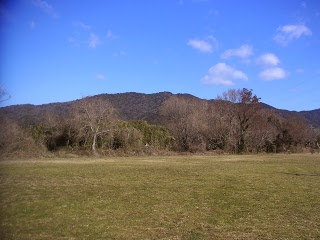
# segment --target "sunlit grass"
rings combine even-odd
[[[100,159],[51,159],[23,161],[0,161],[1,187],[1,239],[8,239],[320,239],[320,155],[291,155],[209,156],[146,157]]]

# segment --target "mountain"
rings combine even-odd
[[[320,109],[315,109],[317,110],[306,111],[302,111],[297,113],[299,114],[305,118],[309,124],[313,126],[314,127],[320,127]]]
[[[166,100],[170,98],[173,94],[169,92],[164,92],[152,94],[145,94],[141,93],[129,92],[130,93],[109,94],[105,94],[94,96],[99,97],[109,100],[111,103],[118,111],[121,119],[126,120],[145,120],[149,122],[156,122],[157,115],[160,108]]]
[[[111,103],[118,111],[120,118],[124,120],[145,120],[151,123],[159,123],[160,121],[159,111],[164,102],[173,96],[179,96],[187,98],[191,101],[207,101],[211,102],[215,100],[207,100],[201,99],[189,94],[175,94],[168,92],[163,92],[151,94],[147,94],[131,92],[126,93],[110,94],[102,94],[90,97],[91,98],[101,98],[110,101]],[[46,116],[52,114],[62,116],[66,116],[72,107],[77,103],[81,102],[82,99],[73,101],[61,103],[54,103],[39,105],[32,105],[28,104],[22,105],[16,105],[0,108],[0,116],[4,116],[23,124],[29,124],[41,122]],[[263,108],[271,109],[284,118],[297,117],[303,118],[306,122],[314,127],[320,127],[320,109],[309,111],[303,111],[299,112],[277,109],[267,104],[261,103]]]
[[[305,120],[308,125],[315,127],[320,127],[320,108],[318,109],[307,111],[292,111],[280,109],[275,108],[269,105],[262,103],[261,103],[263,108],[269,109],[272,110],[279,115],[287,119],[292,117],[301,118]]]

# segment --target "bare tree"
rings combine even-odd
[[[225,108],[226,106],[225,102],[219,101],[217,100],[211,104],[209,104],[206,116],[207,118],[207,131],[206,129],[207,149],[210,150],[214,150],[218,149],[225,150],[227,140],[229,137],[230,132],[229,131],[230,127],[228,126],[231,125],[226,114]]]
[[[111,131],[114,122],[116,118],[116,112],[112,105],[109,101],[105,100],[100,97],[84,97],[80,102],[78,115],[79,119],[79,123],[81,127],[81,129],[91,136],[91,148],[94,154],[96,154],[98,137],[100,137],[105,134]]]
[[[194,99],[190,99],[183,97],[174,96],[168,99],[164,104],[161,110],[162,117],[164,116],[167,127],[171,131],[175,138],[178,149],[182,151],[188,151],[190,150],[195,151],[200,150],[202,145],[204,146],[203,136],[203,132],[205,121],[205,113],[208,103]]]
[[[0,103],[10,99],[11,97],[4,88],[4,87],[0,85]]]
[[[253,95],[252,91],[245,88],[237,90],[233,89],[227,91],[223,93],[224,94],[216,99],[218,100],[217,104],[220,104],[220,108],[224,109],[224,116],[227,122],[229,130],[229,141],[233,144],[235,148],[235,152],[239,153],[245,151],[245,141],[247,132],[249,128],[253,122],[255,114],[261,109],[259,102],[260,99],[255,95]]]
[[[9,118],[0,116],[0,158],[5,155],[9,156],[12,154],[17,154],[21,153],[25,156],[35,156],[45,149],[41,146],[37,145],[30,133],[30,132],[25,129],[13,120]]]
[[[292,144],[296,149],[297,150],[300,148],[304,147],[309,138],[310,129],[303,118],[297,117],[292,117],[287,120],[286,126],[292,139]]]
[[[272,152],[276,152],[276,147],[274,143],[279,132],[278,127],[280,123],[281,119],[279,116],[274,113],[274,111],[267,109],[260,109],[255,116],[249,129],[246,136],[246,143],[250,151],[260,152],[261,151]]]

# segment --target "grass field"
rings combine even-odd
[[[207,156],[147,157],[92,159],[71,158],[67,159],[15,160],[0,161],[1,193],[0,206],[1,232],[0,239],[217,239],[320,239],[320,154],[291,155]]]

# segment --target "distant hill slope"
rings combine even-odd
[[[302,111],[297,113],[299,114],[305,118],[309,124],[313,125],[315,127],[320,127],[320,109],[315,109],[317,110],[306,111]]]
[[[172,96],[176,95],[185,97],[191,100],[204,101],[214,101],[212,100],[204,100],[189,94],[173,94],[169,92],[165,92],[150,94],[137,93],[133,92],[128,93],[108,94],[102,94],[91,97],[94,98],[100,98],[109,100],[118,111],[121,119],[126,120],[145,120],[151,123],[160,123],[159,111],[164,102]],[[73,101],[61,103],[54,103],[39,105],[32,105],[28,104],[24,105],[16,105],[0,108],[0,115],[13,119],[24,124],[29,124],[41,122],[44,117],[49,114],[58,114],[63,117],[67,115],[73,105],[77,102],[82,101],[81,99]],[[293,117],[301,117],[305,119],[307,123],[316,127],[320,127],[320,109],[309,111],[304,111],[298,112],[294,111],[280,110],[266,104],[262,103],[263,108],[273,109],[277,113],[286,118]]]
[[[151,122],[156,122],[157,115],[160,108],[165,101],[170,98],[173,94],[169,92],[164,92],[152,94],[145,94],[141,93],[129,92],[130,93],[109,94],[105,94],[94,96],[97,97],[101,97],[106,99],[110,101],[113,106],[118,110],[121,119],[126,120],[145,120]]]
[[[318,109],[307,111],[292,111],[280,109],[275,108],[269,105],[262,103],[262,107],[265,108],[270,109],[274,111],[281,116],[287,119],[291,117],[299,117],[305,119],[306,123],[313,126],[314,127],[320,127],[320,108]]]

